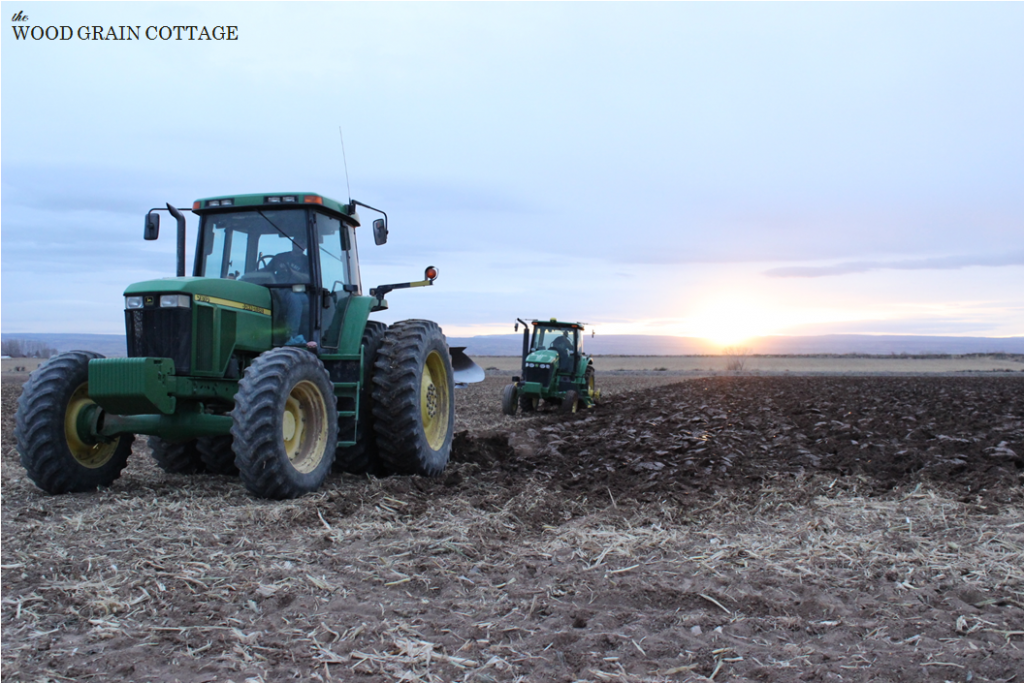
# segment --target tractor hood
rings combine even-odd
[[[209,297],[212,303],[216,303],[234,308],[267,311],[271,308],[271,298],[269,289],[256,284],[229,279],[193,277],[176,277],[144,281],[132,284],[124,292],[125,296],[145,294],[170,294],[177,293],[190,295],[194,298]]]
[[[526,363],[547,364],[556,365],[558,361],[558,352],[551,350],[537,350],[528,355],[526,359]]]

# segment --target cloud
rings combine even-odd
[[[138,215],[139,226],[145,212],[154,205],[160,206],[167,201],[191,201],[193,192],[189,188],[189,182],[182,173],[134,168],[129,165],[113,166],[67,163],[47,164],[3,163],[3,202],[8,207],[18,207],[55,212],[72,212],[89,211]]]
[[[1024,249],[995,255],[963,255],[892,261],[857,261],[845,262],[827,266],[798,266],[774,268],[762,272],[766,276],[779,278],[798,277],[808,278],[871,272],[878,270],[950,270],[973,266],[992,267],[1024,265]]]
[[[527,200],[505,191],[483,185],[476,186],[466,183],[453,182],[449,183],[427,180],[392,180],[381,179],[363,183],[369,195],[385,198],[390,210],[434,212],[479,212],[524,215],[540,214],[546,210],[534,200]],[[353,194],[359,196],[358,188]]]

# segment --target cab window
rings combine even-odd
[[[253,210],[205,215],[200,223],[202,250],[196,269],[196,276],[236,279],[264,285],[281,285],[310,283],[310,260],[308,246],[308,211],[304,209],[285,210]]]
[[[321,276],[321,287],[329,291],[343,291],[343,285],[350,283],[350,275],[348,271],[348,261],[345,252],[348,248],[346,241],[347,234],[342,228],[340,220],[325,214],[316,214],[316,231],[320,258]]]

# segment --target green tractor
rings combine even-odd
[[[319,489],[331,468],[358,473],[440,474],[447,465],[452,444],[455,384],[483,380],[483,371],[458,348],[449,348],[438,324],[425,320],[407,320],[388,326],[367,317],[388,307],[384,295],[395,289],[432,285],[438,270],[429,266],[422,281],[383,285],[363,294],[356,245],[357,205],[383,215],[372,223],[375,244],[385,244],[388,230],[386,213],[355,200],[343,204],[311,192],[224,196],[197,200],[190,210],[200,218],[193,277],[185,277],[185,220],[182,211],[168,204],[166,210],[177,220],[177,276],[131,284],[125,291],[127,358],[104,358],[91,352],[74,351],[56,356],[31,375],[18,402],[15,433],[22,463],[37,486],[52,494],[87,491],[111,484],[125,467],[136,435],[148,435],[153,458],[168,473],[236,473],[257,497],[290,499]],[[158,239],[160,208],[146,214],[144,239]]]
[[[520,407],[525,413],[538,410],[541,401],[558,406],[562,413],[574,413],[581,407],[589,408],[600,401],[600,392],[595,386],[595,370],[592,358],[583,353],[583,323],[560,322],[553,318],[548,321],[532,320],[532,337],[531,324],[518,318],[515,328],[518,332],[519,324],[524,325],[522,360],[522,376],[515,376],[512,383],[504,387],[501,400],[503,413],[514,416]]]

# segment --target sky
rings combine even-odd
[[[235,193],[313,191],[344,201],[350,197],[388,211],[390,242],[376,247],[368,230],[358,233],[363,286],[420,279],[427,264],[441,271],[433,288],[393,292],[381,321],[433,318],[452,336],[511,333],[515,318],[564,318],[588,322],[601,334],[675,334],[735,343],[753,335],[850,333],[974,336],[1024,336],[1024,5],[1017,3],[2,3],[0,50],[0,323],[4,332],[123,333],[123,289],[132,282],[175,274],[173,230],[156,242],[142,241],[143,216],[152,207]],[[237,41],[17,40],[15,25],[44,27],[119,26],[237,26]]]

